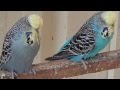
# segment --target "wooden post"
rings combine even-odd
[[[117,38],[118,26],[118,22],[119,18],[118,18],[116,24],[115,23],[114,34],[112,41],[111,39],[110,47],[110,51],[115,50],[116,50],[117,46]],[[108,79],[114,79],[114,68],[113,70],[109,70],[108,73]],[[119,11],[116,11],[117,15],[117,18],[119,15]]]

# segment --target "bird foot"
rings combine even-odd
[[[28,72],[34,74],[35,76],[36,72],[34,69],[33,69],[32,69]]]
[[[97,57],[98,55],[99,54],[94,54],[89,57],[88,57],[85,58],[84,56],[83,60],[91,61],[92,59]]]
[[[87,70],[87,66],[84,60],[80,60],[80,61],[83,65],[84,69]]]
[[[16,79],[14,78],[18,75],[14,72],[2,71],[1,71],[0,72],[0,79]]]
[[[17,75],[17,73],[13,72],[11,72],[12,76],[12,79],[16,79]]]

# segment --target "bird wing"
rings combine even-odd
[[[75,55],[88,53],[89,52],[94,48],[95,44],[95,36],[93,30],[87,29],[82,30],[81,32],[79,32],[75,35],[74,36],[70,41],[69,44],[68,44],[64,47],[63,48],[61,51],[62,52],[67,52],[72,54],[70,55]]]
[[[4,64],[8,61],[9,61],[12,56],[11,55],[12,49],[11,48],[13,41],[12,43],[13,38],[14,40],[18,40],[19,38],[20,33],[21,34],[20,28],[16,26],[13,26],[6,35],[3,43],[2,52],[0,59],[0,66]],[[16,37],[17,36],[19,37]]]
[[[7,34],[4,40],[2,51],[2,53],[0,59],[0,66],[4,64],[8,61],[10,60],[11,56],[11,50],[12,52],[11,47],[11,38],[12,37],[8,36],[8,34]]]
[[[80,55],[85,54],[91,51],[92,51],[95,46],[95,32],[90,28],[86,27],[82,27],[79,31],[79,32],[76,33],[72,38],[73,39],[68,40],[63,46],[60,50],[60,52],[59,52],[52,57],[45,58],[47,59],[45,60],[57,60],[67,58],[71,58],[72,56],[76,56],[82,54]]]

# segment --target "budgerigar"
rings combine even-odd
[[[25,73],[31,71],[31,67],[34,59],[37,54],[40,47],[40,41],[39,30],[42,26],[43,24],[43,20],[39,15],[33,14],[32,15],[28,15],[21,18],[15,23],[6,35],[5,39],[4,40],[3,48],[2,49],[2,53],[0,59],[0,66],[2,70],[5,70],[11,72],[15,72],[16,74]]]
[[[113,36],[114,32],[114,28],[116,21],[117,17],[116,12],[110,11],[101,11],[97,13],[96,13],[88,20],[84,24],[76,34],[67,41],[65,43],[61,48],[58,53],[51,57],[46,58],[46,60],[52,60],[50,61],[54,60],[65,59],[65,58],[70,60],[74,62],[79,62],[79,61],[88,59],[93,57],[97,55],[100,51],[104,49],[107,44],[108,46],[108,44],[111,40]]]

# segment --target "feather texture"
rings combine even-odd
[[[16,22],[9,31],[6,35],[6,36],[4,40],[2,51],[2,53],[0,59],[0,67],[4,70],[10,71],[11,72],[20,73],[24,73],[30,71],[32,63],[34,59],[34,58],[37,54],[40,47],[39,31],[37,30],[40,28],[36,28],[32,27],[28,20],[28,17],[30,16],[27,16],[23,17]]]

